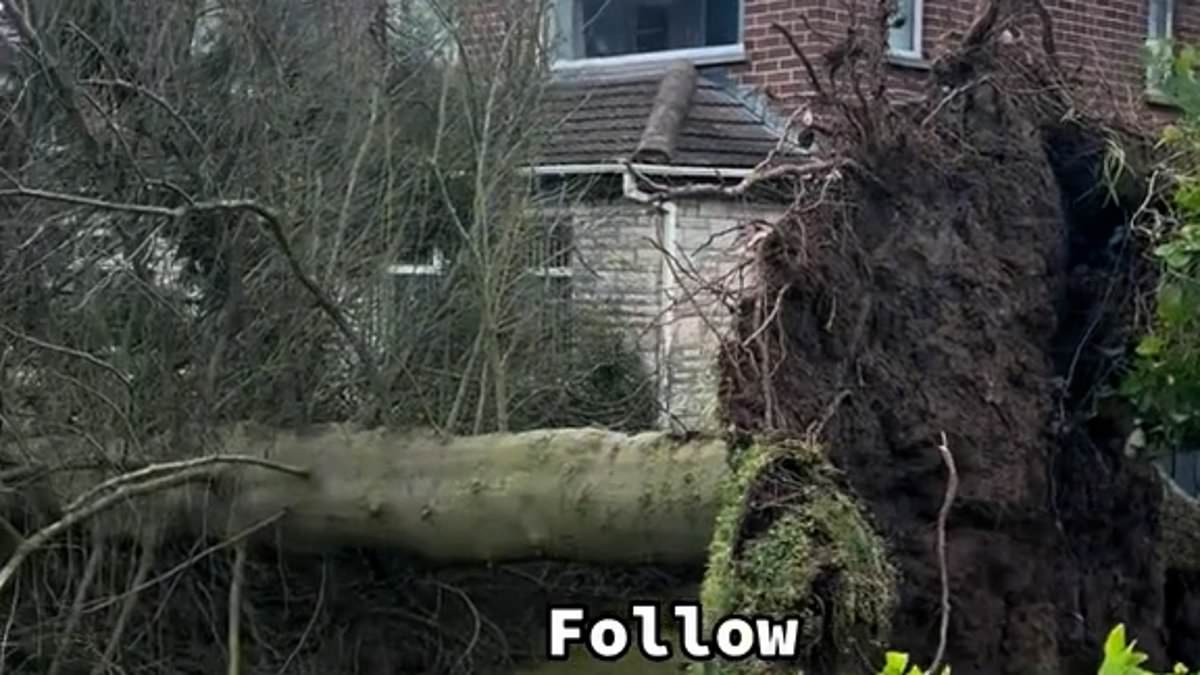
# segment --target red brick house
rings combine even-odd
[[[849,17],[847,0],[556,0],[559,45],[556,71],[584,69],[613,71],[639,64],[646,65],[666,59],[683,58],[711,73],[725,75],[741,86],[757,89],[776,99],[792,100],[810,93],[800,63],[782,37],[769,28],[776,22],[791,30],[802,46],[817,51],[827,44],[821,37],[844,33]],[[1187,0],[1044,0],[1054,23],[1057,45],[1067,67],[1080,67],[1088,80],[1112,84],[1129,92],[1144,91],[1143,49],[1148,40],[1173,39],[1187,41],[1200,34],[1200,5]],[[904,18],[888,37],[896,69],[923,69],[946,50],[952,39],[966,30],[976,13],[977,0],[897,0],[898,15]],[[859,2],[864,11],[873,11],[872,2]]]
[[[654,185],[672,181],[738,182],[773,150],[804,154],[807,139],[790,133],[784,120],[814,92],[800,60],[772,24],[784,25],[812,58],[848,29],[855,1],[863,16],[879,9],[873,0],[552,0],[553,58],[547,104],[552,129],[535,171],[553,186],[580,176],[619,187],[560,211],[572,229],[581,270],[572,277],[575,300],[604,299],[617,304],[615,316],[629,324],[648,365],[657,373],[664,420],[691,426],[710,424],[715,392],[711,362],[728,314],[720,309],[746,280],[729,273],[739,256],[738,234],[746,234],[746,223],[769,221],[785,204],[758,196],[739,199],[697,198],[662,202],[653,197]],[[1200,5],[1192,0],[1043,0],[1052,18],[1059,61],[1102,96],[1158,119],[1169,110],[1153,93],[1144,56],[1148,44],[1166,44],[1200,35]],[[888,67],[899,85],[927,70],[969,28],[979,0],[895,0],[897,19],[889,33]],[[727,282],[724,290],[690,288],[675,268],[703,269]],[[483,0],[482,26],[498,26],[517,0]]]

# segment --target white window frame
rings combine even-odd
[[[557,266],[553,267],[537,267],[527,268],[526,272],[536,277],[547,278],[569,278],[574,276],[572,267],[567,266]]]
[[[626,69],[683,59],[699,66],[725,64],[746,61],[745,40],[745,8],[748,0],[738,0],[738,40],[735,44],[647,52],[605,57],[575,58],[561,58],[556,48],[551,68],[556,71],[575,71],[585,69]],[[573,3],[579,0],[554,0],[550,24],[550,35],[555,45],[564,38],[559,20],[564,4]]]
[[[924,60],[923,41],[923,22],[924,4],[923,0],[913,0],[913,15],[906,23],[906,27],[910,27],[912,32],[912,49],[902,50],[893,48],[890,39],[890,29],[887,45],[887,55],[905,59],[919,61]]]
[[[430,263],[418,264],[407,263],[401,264],[392,264],[386,267],[386,274],[396,276],[439,276],[445,271],[446,261],[443,253],[439,248],[435,248],[432,253]]]

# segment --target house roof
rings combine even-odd
[[[559,74],[548,87],[545,110],[550,131],[541,154],[543,164],[596,164],[628,161],[714,168],[751,168],[763,161],[780,142],[783,125],[775,121],[763,106],[756,106],[746,95],[699,73],[691,63],[682,60],[664,68],[619,74],[589,73]],[[788,142],[778,155],[796,155],[801,150]]]

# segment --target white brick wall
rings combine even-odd
[[[663,269],[664,214],[654,207],[624,201],[580,202],[570,208],[576,242],[575,293],[581,304],[606,310],[640,353],[649,371],[655,374],[660,387],[659,398],[666,410],[663,423],[688,429],[713,429],[717,420],[717,356],[721,340],[730,328],[730,315],[719,295],[738,292],[746,282],[739,273],[723,280],[723,290],[710,288],[742,261],[741,245],[749,223],[755,219],[772,222],[782,214],[782,206],[695,198],[678,204],[673,266],[675,273]]]

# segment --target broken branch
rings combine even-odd
[[[947,436],[943,430],[938,450],[948,470],[948,479],[943,503],[938,515],[937,526],[937,549],[941,586],[941,616],[938,647],[928,672],[936,675],[945,655],[948,639],[948,632],[951,609],[946,543],[946,532],[948,517],[957,493],[959,479],[952,453],[948,445]]]

